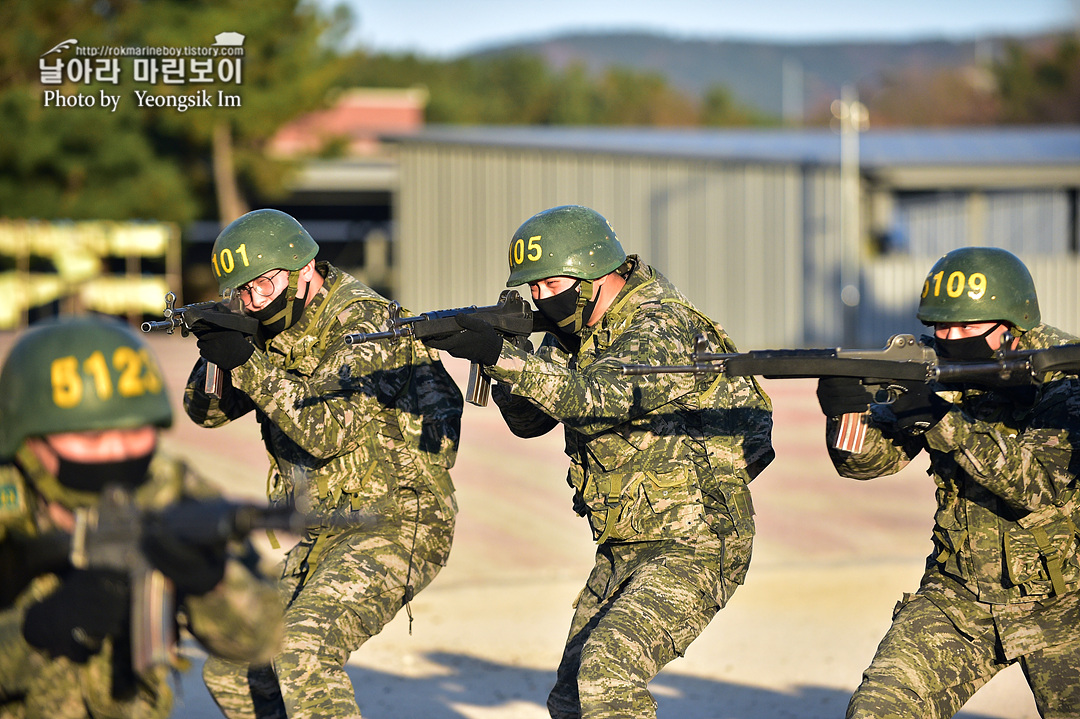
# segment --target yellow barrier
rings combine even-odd
[[[59,300],[73,310],[90,310],[132,317],[160,313],[166,291],[180,292],[180,253],[178,228],[171,223],[102,221],[56,221],[0,219],[0,280],[0,329],[12,329],[22,325],[29,310]],[[152,260],[153,266],[148,271],[143,260]]]

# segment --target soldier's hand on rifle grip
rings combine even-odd
[[[212,541],[205,544],[196,544],[177,538],[165,525],[151,520],[144,529],[142,548],[150,562],[174,583],[179,593],[196,596],[207,593],[219,584],[224,577],[227,554],[226,544],[221,541]]]
[[[817,393],[819,404],[824,414],[828,417],[839,417],[846,414],[862,413],[868,410],[870,405],[874,400],[874,393],[866,386],[862,382],[861,378],[849,377],[821,377],[818,382]]]
[[[58,590],[41,601],[28,607],[21,632],[28,643],[54,656],[64,656],[76,662],[84,662],[99,651],[105,637],[118,635],[126,631],[126,620],[130,605],[130,586],[126,576],[120,573],[102,570],[72,570]]]
[[[198,338],[197,345],[201,356],[209,362],[217,365],[224,370],[230,370],[243,364],[249,359],[255,349],[249,337],[238,331],[216,328],[208,328],[204,330],[198,329],[194,330]]]
[[[893,383],[902,387],[903,391],[890,405],[899,427],[907,432],[920,433],[926,431],[938,423],[948,411],[950,405],[931,390],[931,386],[924,382],[899,381]]]
[[[445,337],[424,339],[427,346],[446,351],[453,356],[483,365],[494,365],[498,360],[502,350],[503,338],[491,325],[484,320],[468,314],[459,314],[455,318],[462,331]]]

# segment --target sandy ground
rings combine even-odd
[[[823,419],[814,400],[814,380],[765,381],[774,403],[776,461],[752,484],[758,531],[753,562],[745,585],[682,657],[668,666],[651,684],[661,719],[765,719],[842,717],[848,701],[888,624],[892,608],[903,592],[916,590],[932,529],[933,485],[920,461],[891,477],[863,483],[836,477],[823,447]],[[590,569],[594,549],[586,522],[572,513],[559,432],[528,441],[513,437],[503,426],[497,409],[466,406],[461,450],[453,474],[461,510],[449,566],[414,600],[412,629],[404,612],[351,658],[348,668],[365,718],[422,717],[429,719],[541,719],[571,616],[571,604]],[[166,435],[165,448],[186,458],[233,497],[257,501],[264,498],[266,460],[254,419],[246,418],[214,431],[197,428],[179,411],[174,428]],[[958,716],[970,719],[1033,719],[1038,716],[1019,667],[1011,667],[982,688]],[[193,338],[153,336],[150,340],[164,366],[174,405],[197,354]],[[203,655],[191,644],[194,669],[182,678],[176,718],[219,716],[198,675]],[[463,386],[467,368],[464,363],[449,358],[447,366]],[[0,332],[0,355],[12,338]]]

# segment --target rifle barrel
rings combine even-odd
[[[346,345],[352,345],[361,344],[365,342],[387,339],[396,339],[402,337],[409,337],[413,336],[413,332],[411,323],[400,327],[396,327],[390,330],[386,331],[370,333],[351,333],[344,335],[344,341]]]
[[[155,321],[144,321],[141,325],[141,330],[144,332],[149,332],[159,330],[170,332],[175,328],[175,323],[170,320],[157,320]]]
[[[942,383],[962,383],[989,379],[998,381],[991,384],[1029,384],[1038,380],[1028,357],[1016,359],[1005,359],[997,361],[940,363],[933,371],[933,380]]]
[[[689,373],[720,374],[724,373],[725,369],[723,362],[714,364],[690,365],[659,366],[647,365],[622,365],[620,371],[622,375],[639,376],[651,374],[676,373]]]

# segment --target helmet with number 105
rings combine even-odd
[[[626,259],[626,254],[620,244],[613,229],[604,217],[591,208],[575,205],[566,205],[545,210],[528,219],[514,234],[509,250],[509,275],[507,288],[558,276],[565,276],[583,280],[597,279],[617,269]]]
[[[98,316],[70,316],[46,320],[33,325],[14,344],[0,372],[0,457],[11,458],[26,438],[61,433],[171,425],[172,414],[159,365],[139,336],[123,322]]]
[[[989,247],[967,247],[951,251],[939,259],[931,269],[924,283],[916,317],[925,324],[1006,321],[1023,332],[1041,323],[1041,316],[1035,286],[1029,271],[1020,259],[1006,250]]]
[[[293,271],[301,269],[316,257],[318,245],[298,221],[286,213],[272,209],[260,209],[248,213],[233,221],[220,232],[214,243],[211,264],[221,292],[235,289],[268,272],[278,269]]]

